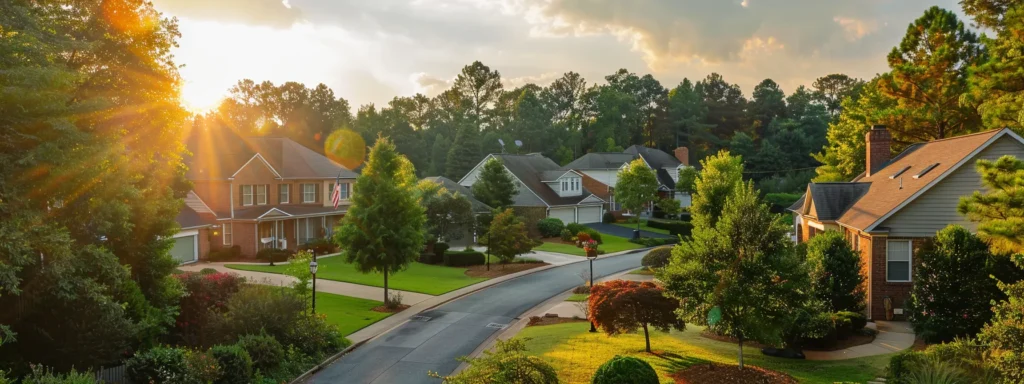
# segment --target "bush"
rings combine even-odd
[[[925,356],[923,352],[908,351],[898,353],[891,358],[889,364],[886,369],[886,382],[894,384],[909,384],[909,380],[910,374],[914,367],[925,360]]]
[[[172,383],[187,377],[189,369],[186,363],[186,350],[168,347],[156,347],[146,351],[138,353],[127,361],[126,368],[127,373],[132,382],[139,383],[153,383],[157,384]]]
[[[209,352],[212,357],[216,359],[221,369],[221,375],[219,379],[214,382],[217,384],[248,384],[251,380],[253,363],[248,353],[242,348],[236,345],[218,345],[211,348]]]
[[[580,232],[585,232],[585,231],[590,228],[578,223],[570,223],[565,225],[565,229],[569,230],[571,234],[576,234]]]
[[[210,261],[218,261],[235,260],[239,258],[241,254],[241,250],[239,245],[235,245],[228,248],[220,248],[209,251],[207,258]]]
[[[563,229],[560,234],[560,237],[562,241],[569,242],[573,241],[573,233],[568,229]]]
[[[607,224],[612,224],[618,221],[615,215],[611,212],[605,212],[602,218],[602,223]]]
[[[589,285],[583,284],[585,285],[580,285],[574,288],[572,291],[573,294],[588,294],[590,293],[590,289]]]
[[[436,262],[443,262],[445,259],[445,255],[447,251],[450,247],[447,243],[441,242],[437,242],[439,243],[434,244],[433,251],[433,255],[432,259]]]
[[[475,358],[465,358],[459,359],[468,364],[467,368],[456,375],[444,378],[442,383],[451,384],[506,383],[559,384],[559,379],[556,370],[541,358],[536,356],[529,356],[526,352],[525,341],[520,339],[513,339],[505,341],[498,340],[494,349],[485,351],[482,356]]]
[[[325,318],[312,315],[303,315],[289,332],[280,339],[283,344],[290,344],[306,355],[317,357],[322,357],[336,353],[351,345],[351,341],[344,337],[335,325],[327,323]]]
[[[963,383],[995,383],[1000,382],[1000,373],[998,369],[990,364],[988,346],[973,340],[961,339],[956,339],[948,343],[931,345],[924,351],[908,351],[897,354],[892,357],[887,368],[886,378],[888,383],[899,384],[909,384],[938,382]],[[1002,382],[1020,382],[1002,375]],[[952,378],[960,380],[935,381],[936,377]]]
[[[240,337],[244,335],[265,333],[284,344],[290,344],[286,337],[307,313],[308,303],[290,288],[260,285],[245,285],[228,300],[223,315],[215,317],[207,328],[207,339],[213,344],[233,344]]]
[[[264,373],[269,372],[277,367],[285,355],[285,349],[279,341],[268,335],[264,334],[242,335],[235,344],[247,352],[252,361],[253,368],[257,369]]]
[[[601,365],[595,373],[591,384],[657,384],[660,382],[656,372],[646,361],[634,357],[624,356],[615,356],[615,357]]]
[[[481,265],[486,264],[486,257],[484,253],[477,251],[452,251],[444,254],[444,265],[454,267]]]
[[[546,238],[555,237],[559,236],[562,231],[565,227],[561,219],[549,217],[538,221],[537,224],[537,228],[540,233],[542,237]]]
[[[588,234],[592,240],[596,241],[599,244],[603,244],[602,236],[601,233],[594,229],[587,227],[586,227],[584,231],[584,232]]]
[[[204,339],[204,330],[209,324],[212,318],[225,310],[229,300],[242,286],[244,279],[229,273],[216,273],[206,274],[190,272],[175,275],[183,287],[186,294],[179,301],[179,313],[171,337],[180,344],[193,347],[213,345]]]
[[[678,238],[640,238],[638,239],[630,239],[629,242],[642,245],[646,247],[656,247],[674,244],[678,242]]]
[[[285,249],[266,248],[257,252],[256,257],[257,259],[266,261],[271,262],[283,262],[289,259],[295,252]]]
[[[661,247],[650,250],[642,259],[642,266],[653,268],[661,268],[667,265],[671,256],[672,247]]]
[[[811,238],[806,244],[806,262],[810,279],[810,291],[813,296],[825,303],[827,310],[834,312],[841,311],[860,312],[864,307],[865,294],[864,287],[864,276],[861,272],[861,261],[859,253],[852,249],[843,234],[837,231],[830,230]]]
[[[865,315],[861,313],[845,311],[835,313],[838,318],[845,319],[849,321],[854,332],[863,329],[867,323],[867,319]]]
[[[47,369],[38,365],[34,365],[30,374],[22,378],[21,384],[95,384],[99,383],[93,375],[85,371],[79,372],[72,368],[71,372],[63,373],[56,373],[51,369]],[[5,371],[0,371],[0,384],[10,384],[16,382],[6,378]]]
[[[212,268],[204,268],[199,271],[200,276],[201,275],[208,275],[216,273],[218,273],[218,271],[216,269]]]
[[[690,222],[680,221],[671,221],[649,220],[647,222],[647,226],[652,228],[659,229],[668,230],[673,237],[678,236],[689,237],[692,232],[693,226]]]
[[[191,350],[185,351],[185,363],[189,379],[178,381],[188,383],[211,383],[217,381],[222,375],[221,369],[218,361],[208,352],[202,352]]]
[[[317,238],[306,243],[299,247],[299,251],[309,251],[315,255],[322,255],[329,254],[335,252],[337,248],[335,244],[329,239],[325,238]]]

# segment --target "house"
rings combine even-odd
[[[500,160],[505,169],[511,174],[518,191],[514,199],[513,205],[520,215],[527,218],[529,228],[533,228],[532,222],[547,217],[559,218],[566,223],[600,223],[602,218],[604,201],[583,187],[583,174],[577,171],[563,168],[549,158],[537,153],[524,155],[500,154],[489,154],[457,183],[468,188],[477,182],[483,164],[492,159]]]
[[[176,220],[180,227],[179,232],[173,236],[174,242],[170,253],[174,259],[183,264],[199,261],[199,256],[208,254],[210,247],[210,238],[213,227],[217,225],[216,215],[194,192],[190,191],[184,200],[185,205],[178,214]]]
[[[1024,139],[1008,129],[995,130],[913,145],[891,159],[891,134],[882,126],[875,126],[866,135],[866,172],[849,182],[837,183],[810,183],[803,197],[789,208],[795,213],[795,229],[797,240],[803,243],[824,230],[842,231],[854,249],[861,254],[863,272],[867,278],[867,316],[872,319],[905,318],[904,309],[912,286],[916,255],[923,244],[934,236],[936,232],[951,224],[961,225],[973,231],[977,226],[957,213],[959,198],[984,188],[974,166],[978,159],[994,160],[1006,154],[1024,158]]]
[[[246,138],[220,133],[221,137],[212,137],[208,132],[194,135],[189,141],[189,148],[194,155],[186,161],[189,168],[185,175],[194,185],[179,220],[182,230],[178,235],[192,239],[180,241],[181,247],[171,251],[182,260],[188,259],[188,241],[194,241],[192,260],[204,258],[210,249],[239,246],[241,256],[252,257],[263,248],[296,249],[307,242],[327,237],[347,210],[353,186],[357,173],[343,167],[324,156],[289,139],[278,137],[256,137]],[[335,209],[330,197],[335,183],[340,178],[340,205]]]
[[[677,148],[671,155],[661,150],[638,145],[634,145],[621,152],[591,152],[566,165],[563,169],[572,169],[584,175],[584,185],[597,196],[609,202],[608,210],[617,211],[621,209],[615,204],[613,190],[617,180],[617,174],[631,162],[638,158],[643,160],[646,165],[655,172],[659,183],[659,195],[663,198],[673,198],[680,201],[681,206],[686,207],[690,206],[690,198],[689,194],[674,191],[680,170],[689,166],[688,151],[686,147]]]
[[[424,180],[432,181],[440,185],[451,193],[457,193],[465,197],[470,201],[473,214],[491,213],[492,207],[476,199],[473,195],[470,189],[452,180],[442,176],[438,176],[436,177],[426,177]]]

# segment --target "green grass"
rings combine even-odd
[[[589,294],[572,294],[572,295],[565,300],[565,301],[574,302],[580,302],[588,300]]]
[[[643,248],[642,245],[631,243],[624,238],[606,234],[601,234],[603,243],[598,247],[606,253],[612,253],[634,249]],[[553,242],[545,242],[541,245],[533,249],[535,250],[567,254],[579,256],[587,256],[584,250],[573,245]]]
[[[688,325],[687,331],[667,333],[651,331],[651,346],[654,354],[645,353],[643,333],[618,335],[610,337],[602,333],[589,333],[589,323],[578,322],[544,326],[527,327],[516,337],[527,338],[528,354],[539,356],[554,367],[563,383],[589,383],[598,366],[616,355],[629,355],[648,361],[657,371],[662,383],[675,383],[668,375],[692,365],[710,362],[737,365],[737,347],[733,344],[711,340],[700,336],[702,328]],[[762,355],[758,348],[744,347],[744,363],[788,373],[803,383],[861,382],[879,377],[892,354],[836,361],[815,361],[775,358]]]
[[[649,227],[647,224],[647,220],[642,220],[640,228],[641,230],[656,233],[667,235],[671,234],[669,230],[654,228]],[[635,230],[637,228],[636,223],[620,222],[616,222],[615,225]]]
[[[414,262],[405,270],[389,275],[389,288],[406,291],[437,295],[442,294],[486,280],[486,278],[474,278],[465,275],[466,268],[460,268],[430,265]],[[354,265],[346,263],[342,256],[319,259],[318,279],[332,280],[379,287],[383,287],[383,275],[379,273],[364,274],[356,270]],[[228,264],[227,268],[251,271],[283,274],[287,265],[270,266],[266,265],[235,264]]]
[[[343,334],[347,336],[365,327],[383,319],[392,314],[372,311],[373,308],[383,305],[382,302],[321,292],[317,292],[317,313],[324,314],[328,323],[337,325]]]
[[[647,267],[643,267],[636,269],[629,272],[629,274],[642,275],[655,275],[655,271]]]

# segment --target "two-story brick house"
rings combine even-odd
[[[240,246],[242,256],[252,257],[262,248],[284,248],[293,250],[311,240],[327,237],[347,210],[357,173],[345,168],[322,155],[287,138],[273,137],[240,138],[227,133],[212,139],[209,134],[197,134],[188,143],[193,156],[186,162],[189,168],[185,176],[195,185],[184,210],[195,210],[199,201],[209,212],[196,212],[204,218],[196,235],[197,259],[205,258],[205,253],[198,250]],[[341,202],[336,210],[331,200],[331,192],[339,176],[341,181]],[[189,214],[182,217],[195,217]]]
[[[903,310],[912,286],[916,255],[923,244],[933,238],[937,231],[951,224],[958,224],[973,231],[977,226],[957,213],[958,200],[984,188],[974,165],[978,159],[994,160],[1004,155],[1024,157],[1024,139],[1008,129],[995,130],[912,145],[895,157],[891,157],[891,135],[883,126],[875,126],[866,135],[866,172],[849,182],[808,184],[806,194],[789,209],[795,213],[795,229],[798,242],[805,242],[824,230],[838,230],[844,234],[853,248],[861,254],[863,273],[867,278],[867,315],[872,319],[905,318]]]

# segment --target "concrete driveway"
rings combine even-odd
[[[586,226],[594,229],[603,234],[605,234],[631,239],[633,235],[633,229],[613,224],[595,223],[585,224]],[[641,236],[651,238],[670,238],[672,236],[641,230]]]

